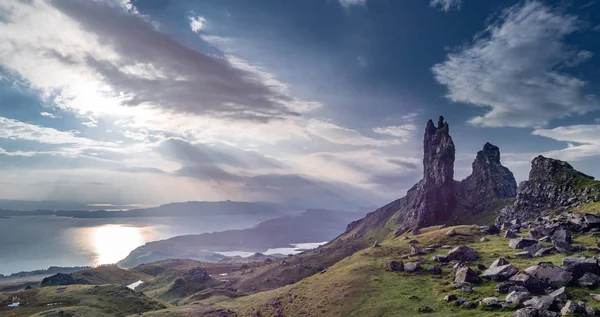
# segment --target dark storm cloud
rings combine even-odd
[[[83,63],[99,72],[115,91],[125,93],[132,98],[126,102],[131,106],[147,103],[173,112],[208,115],[238,120],[248,120],[264,122],[272,119],[298,115],[295,111],[285,106],[293,99],[264,84],[258,77],[234,67],[223,59],[217,59],[187,48],[168,36],[157,31],[139,15],[129,13],[92,1],[54,0],[50,2],[59,10],[79,22],[82,27],[95,34],[119,54],[121,59],[117,62],[109,61],[97,56],[88,56]],[[155,75],[140,75],[125,70],[127,66],[141,67]],[[54,52],[63,61],[70,63],[82,63],[80,60]]]

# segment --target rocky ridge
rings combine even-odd
[[[503,209],[495,223],[499,224],[515,220],[520,221],[534,219],[547,213],[556,214],[562,211],[572,210],[582,205],[600,201],[600,182],[595,181],[593,177],[582,173],[576,170],[567,162],[540,156],[532,160],[532,167],[527,181],[521,182],[517,191],[517,198],[513,204]]]

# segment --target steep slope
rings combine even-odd
[[[580,209],[584,211],[600,200],[600,183],[593,178],[574,169],[569,163],[554,159],[539,156],[533,159],[528,181],[521,182],[517,191],[517,198],[511,206],[506,207],[496,221],[499,224],[513,220],[522,220],[533,219],[546,214],[555,214],[565,210],[577,211]]]

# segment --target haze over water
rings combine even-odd
[[[48,216],[14,217],[0,220],[0,274],[9,274],[21,271],[28,271],[47,268],[51,266],[96,266],[102,264],[115,263],[128,255],[130,251],[147,242],[164,239],[178,235],[218,231],[250,227],[265,219],[259,219],[255,216],[236,216],[235,221],[231,221],[231,217],[219,216],[196,218],[174,218],[168,217],[83,219]]]

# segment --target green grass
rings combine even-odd
[[[450,286],[453,276],[450,266],[443,266],[443,275],[401,273],[386,272],[385,262],[407,252],[409,247],[408,241],[414,238],[420,241],[421,246],[436,243],[455,245],[467,244],[476,249],[481,257],[470,266],[475,269],[478,262],[488,266],[497,258],[510,256],[509,261],[521,271],[542,261],[549,261],[559,265],[564,257],[577,255],[554,254],[538,258],[522,259],[513,257],[517,251],[508,247],[508,240],[500,236],[485,236],[488,240],[484,242],[478,241],[481,236],[476,227],[470,226],[455,227],[458,232],[464,234],[449,238],[443,234],[451,228],[441,229],[435,227],[423,229],[421,235],[413,236],[409,234],[383,242],[379,248],[368,248],[358,252],[332,266],[326,273],[313,276],[294,284],[277,289],[219,303],[220,306],[239,310],[241,316],[248,316],[259,309],[263,316],[275,316],[277,309],[273,308],[272,302],[279,303],[281,312],[286,316],[400,316],[405,317],[426,315],[427,316],[511,316],[515,309],[495,310],[478,308],[470,309],[459,308],[443,301],[443,297],[449,294],[455,294],[472,300],[495,296],[504,301],[506,294],[499,294],[494,290],[498,282],[485,281],[473,287],[474,293],[464,293]],[[571,286],[569,290],[576,301],[582,300],[600,308],[597,303],[590,302],[589,293],[600,293],[600,288],[589,290]],[[595,237],[588,235],[574,236],[574,243],[587,246],[596,246]],[[429,267],[437,264],[430,259],[433,254],[444,254],[448,251],[439,248],[438,252],[423,257],[427,260],[422,266]],[[432,307],[433,313],[421,313],[416,310],[425,305]],[[594,252],[582,252],[588,256],[595,256]],[[520,236],[527,236],[527,232],[522,232]]]
[[[574,212],[578,213],[599,215],[600,213],[600,201],[599,201],[597,202],[596,202],[585,204],[573,209]]]

